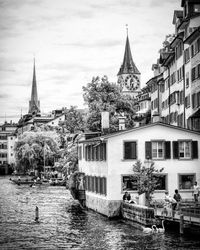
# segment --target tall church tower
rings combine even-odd
[[[38,100],[37,89],[36,77],[35,64],[35,60],[34,58],[33,73],[32,87],[31,96],[31,100],[29,102],[29,111],[28,113],[34,116],[35,115],[39,113],[40,113],[40,101]]]
[[[125,49],[124,57],[123,62],[117,75],[118,77],[118,85],[119,83],[122,91],[122,93],[132,95],[130,96],[136,97],[136,96],[140,90],[140,73],[135,64],[132,58],[128,34],[128,28],[127,31],[127,35]]]

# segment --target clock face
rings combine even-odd
[[[125,85],[127,89],[132,90],[137,90],[139,87],[139,80],[137,76],[133,75],[128,75],[127,77],[126,75],[125,81]]]

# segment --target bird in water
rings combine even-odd
[[[157,228],[159,234],[160,233],[164,233],[165,232],[164,221],[163,219],[162,222],[162,228]]]
[[[151,228],[147,227],[144,227],[142,228],[144,233],[153,233],[157,232],[157,228],[156,225],[152,225],[152,227]]]

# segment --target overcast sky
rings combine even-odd
[[[21,110],[24,115],[28,112],[28,101],[30,100],[33,71],[33,61],[34,55],[36,60],[36,74],[39,100],[42,113],[46,113],[52,110],[73,105],[83,108],[82,87],[91,81],[92,77],[107,75],[110,81],[116,82],[118,71],[123,59],[126,36],[126,23],[129,28],[129,38],[134,62],[141,73],[141,85],[143,86],[153,75],[151,67],[158,57],[158,52],[166,35],[175,31],[172,22],[174,9],[181,9],[181,0],[60,0],[0,0],[0,122],[5,122],[5,114],[8,120],[19,121]]]

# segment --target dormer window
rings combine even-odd
[[[194,4],[194,12],[196,13],[200,13],[200,4]]]

